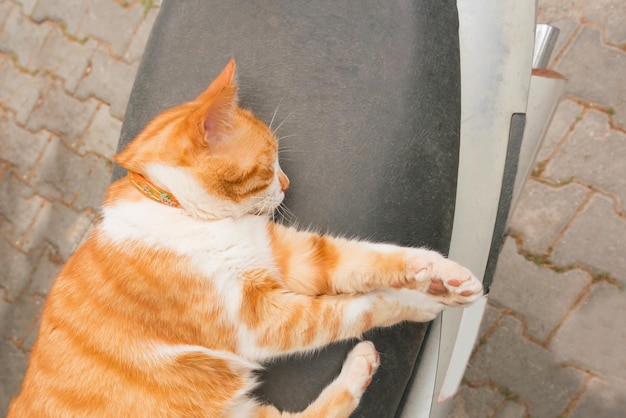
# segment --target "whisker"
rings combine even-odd
[[[298,135],[294,134],[289,134],[291,135],[287,135],[277,138],[278,143],[279,142],[283,140],[283,139],[292,138],[290,137],[295,137]]]
[[[274,129],[274,134],[276,134],[276,133],[280,128],[294,113],[295,112],[290,112],[277,127],[278,128]]]
[[[277,207],[275,212],[288,224],[294,224],[298,221],[297,220],[296,216],[288,209],[284,203],[282,203]]]
[[[282,98],[281,98],[274,112],[268,127],[271,131],[271,128],[280,106],[282,102]]]

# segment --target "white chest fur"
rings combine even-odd
[[[189,257],[193,264],[204,276],[213,280],[218,287],[232,285],[232,280],[237,280],[247,271],[255,269],[266,269],[271,271],[275,270],[267,228],[267,221],[264,217],[248,215],[235,219],[230,218],[212,221],[197,220],[177,208],[172,208],[147,200],[138,202],[121,202],[103,209],[103,220],[99,229],[110,239],[120,246],[130,242],[140,242],[150,248],[170,250],[177,254]]]

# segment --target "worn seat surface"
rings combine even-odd
[[[457,10],[454,0],[347,1],[325,0],[312,2],[304,0],[251,2],[240,0],[217,2],[202,0],[164,1],[143,57],[131,95],[120,138],[120,150],[160,111],[195,97],[208,85],[233,55],[237,59],[240,103],[269,123],[275,114],[273,126],[281,140],[281,164],[292,182],[285,202],[299,225],[342,235],[415,246],[425,246],[447,253],[453,220],[459,145],[460,89]],[[403,395],[415,367],[428,324],[403,324],[389,329],[371,331],[366,337],[374,342],[381,355],[382,364],[355,415],[365,417],[393,417],[401,407]],[[258,396],[285,410],[300,411],[336,376],[353,341],[333,345],[305,358],[287,358],[267,366]],[[117,167],[113,175],[117,178],[125,173]]]

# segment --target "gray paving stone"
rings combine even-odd
[[[81,43],[68,39],[59,28],[54,27],[46,39],[39,54],[33,58],[32,63],[34,67],[46,70],[61,78],[65,81],[65,89],[69,92],[74,92],[86,69],[93,53],[97,46],[97,41],[91,40]]]
[[[34,299],[22,294],[19,299],[10,305],[3,318],[5,322],[2,332],[4,339],[8,339],[20,349],[27,352],[32,348],[32,344],[29,339],[29,347],[25,347],[25,341],[33,334],[37,334],[38,325],[44,303],[43,298],[38,298]]]
[[[102,48],[96,50],[92,59],[91,71],[80,83],[76,92],[77,97],[83,99],[93,96],[107,103],[111,106],[111,115],[119,119],[123,118],[126,107],[137,68],[136,65],[130,65],[124,62],[111,58]]]
[[[151,8],[145,17],[141,22],[129,46],[124,55],[124,60],[130,63],[138,63],[142,56],[153,25],[158,14],[159,8]]]
[[[523,236],[523,250],[536,254],[546,254],[550,246],[570,220],[575,212],[590,192],[587,188],[576,184],[570,184],[559,187],[553,187],[534,180],[529,179],[523,189],[517,207],[511,218],[509,225],[511,230]]]
[[[579,262],[590,267],[599,272],[608,272],[614,277],[626,283],[626,259],[625,255],[626,245],[626,220],[614,214],[612,201],[600,195],[595,195],[584,210],[568,229],[562,238],[555,247],[552,258],[556,263],[564,265]]]
[[[94,37],[108,43],[116,56],[122,57],[130,43],[133,36],[143,16],[143,8],[138,5],[134,5],[129,7],[123,7],[117,2],[109,0],[92,0],[83,21],[81,23],[78,32],[78,37]]]
[[[61,204],[55,203],[51,204],[46,204],[39,213],[31,232],[26,238],[22,244],[24,249],[28,251],[34,248],[40,248],[45,246],[45,243],[49,243],[55,247],[62,262],[66,262],[70,255],[75,251],[82,239],[85,233],[89,228],[95,217],[93,213],[89,212],[78,212]]]
[[[109,183],[111,172],[110,162],[102,158],[93,155],[79,156],[68,149],[60,139],[54,138],[46,149],[37,171],[34,175],[32,181],[33,186],[37,188],[40,194],[50,199],[60,200],[80,211],[90,208],[94,210],[100,207],[105,190]]]
[[[39,258],[39,252],[35,251],[28,253],[23,253],[8,245],[6,241],[0,239],[0,261],[3,267],[0,271],[0,300],[12,302],[18,299],[28,286],[31,275],[36,264]]]
[[[566,6],[572,8],[577,0],[541,0],[538,4],[537,16],[539,21],[548,23],[572,16],[577,17],[578,15],[573,14],[571,9],[569,10],[564,10]]]
[[[93,120],[78,143],[78,148],[79,152],[83,153],[87,151],[97,153],[106,158],[111,159],[115,153],[122,125],[121,121],[115,118],[110,115],[110,108],[107,104],[102,104],[96,113]]]
[[[97,104],[97,100],[91,99],[84,101],[80,101],[69,95],[65,92],[60,82],[54,81],[50,83],[50,87],[44,95],[40,105],[35,108],[28,120],[28,128],[34,131],[41,129],[46,129],[59,135],[65,139],[70,144],[77,140],[84,130],[95,112]]]
[[[0,28],[2,27],[8,16],[14,6],[11,2],[7,1],[4,1],[0,2]]]
[[[46,81],[41,77],[37,76],[33,76],[17,69],[12,61],[7,57],[0,55],[0,102],[7,108],[15,112],[17,122],[21,125],[25,124],[31,112],[43,91],[46,85]]]
[[[458,393],[453,401],[452,409],[447,418],[463,418],[486,417],[492,417],[505,398],[502,395],[488,387],[483,387],[471,388],[466,385],[462,385]]]
[[[557,65],[556,70],[567,76],[569,80],[566,88],[567,92],[585,100],[614,108],[616,112],[614,118],[621,126],[626,126],[626,95],[623,89],[614,87],[626,85],[626,72],[622,70],[626,67],[626,53],[618,49],[607,46],[601,42],[601,34],[596,30],[585,25]]]
[[[604,9],[602,4],[595,4],[593,8],[590,8],[588,18],[593,21],[606,19],[603,23],[605,24],[604,37],[605,41],[614,45],[622,45],[626,44],[626,25],[623,24],[626,22],[626,3],[618,1],[609,1]]]
[[[489,303],[486,307],[481,323],[478,336],[480,338],[484,336],[491,328],[502,315],[502,313],[496,308]]]
[[[496,418],[526,418],[528,414],[525,407],[517,403],[511,401],[507,401],[503,409],[497,414]]]
[[[31,16],[33,20],[40,22],[46,20],[50,20],[58,22],[63,22],[66,32],[77,37],[80,23],[85,19],[85,15],[90,3],[89,1],[81,0],[38,0],[36,5],[32,11]]]
[[[50,30],[49,25],[40,25],[33,22],[22,14],[19,8],[13,8],[7,17],[4,25],[4,29],[0,32],[0,50],[8,54],[15,55],[20,66],[32,71],[39,70],[31,64],[33,59],[39,52]]]
[[[518,395],[520,399],[529,405],[529,415],[533,417],[555,417],[559,414],[582,385],[585,377],[584,373],[572,368],[563,366],[553,353],[523,338],[520,322],[508,316],[502,319],[498,328],[486,344],[482,345],[473,358],[465,376],[467,380],[473,384],[490,381],[503,388],[508,388],[514,395]]]
[[[601,25],[605,27],[605,34],[607,42],[617,45],[626,44],[626,27],[623,25],[626,20],[626,3],[619,0],[540,0],[539,17],[544,21],[552,22],[563,18],[584,19]]]
[[[8,172],[4,176],[0,178],[0,195],[4,197],[0,201],[0,214],[5,220],[0,226],[0,236],[14,245],[18,245],[18,241],[28,230],[34,221],[37,214],[43,206],[45,202],[42,198],[34,194],[33,189],[16,180],[12,172]]]
[[[490,297],[492,301],[517,313],[524,321],[530,334],[539,341],[544,341],[558,325],[567,313],[580,293],[591,282],[591,277],[586,273],[580,270],[572,270],[565,273],[557,273],[547,268],[540,267],[517,253],[516,245],[514,239],[508,238],[505,243],[497,267]]]
[[[565,99],[560,102],[558,106],[536,157],[536,161],[544,161],[554,152],[557,145],[565,136],[572,125],[577,122],[577,117],[582,114],[584,108],[576,103]]]
[[[0,342],[0,410],[7,411],[10,400],[19,393],[23,376],[25,372],[27,365],[26,355],[11,343],[3,339]]]
[[[14,0],[18,3],[21,4],[23,13],[28,16],[32,13],[36,5],[38,0]]]
[[[48,134],[41,132],[34,134],[17,126],[16,122],[12,114],[8,113],[0,112],[0,132],[2,132],[3,139],[0,143],[0,159],[7,161],[15,166],[19,177],[26,180],[31,171],[34,163],[36,163],[48,142]]]
[[[623,416],[626,409],[626,381],[615,379],[610,379],[606,380],[594,378],[590,383],[586,391],[578,404],[569,416],[569,418],[587,418],[591,417],[602,418],[618,417]]]
[[[621,203],[622,207],[626,207],[626,158],[613,158],[617,156],[626,156],[626,134],[610,129],[607,116],[603,113],[592,110],[587,113],[547,166],[544,175],[557,181],[564,181],[573,177],[617,196]]]
[[[34,271],[27,291],[27,295],[32,296],[36,296],[47,297],[53,282],[59,273],[63,265],[63,261],[56,248],[48,246],[42,256]]]
[[[41,298],[36,299],[32,302],[37,309],[39,309],[40,315],[36,318],[33,321],[26,332],[22,337],[20,341],[20,349],[28,355],[30,354],[34,345],[37,340],[38,332],[40,327],[41,319],[41,313],[45,304],[45,300]]]
[[[615,286],[602,282],[595,285],[590,293],[567,319],[555,335],[550,347],[561,361],[572,361],[605,376],[626,379],[626,329],[623,325],[623,320],[626,316],[626,292],[620,290]]]

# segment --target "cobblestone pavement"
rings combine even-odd
[[[573,417],[611,418],[622,416],[626,406],[626,333],[623,323],[626,313],[626,139],[626,4],[621,0],[540,0],[540,21],[556,24],[562,31],[553,65],[570,79],[568,90],[558,109],[516,213],[500,261],[481,335],[451,416],[455,418]],[[87,232],[96,215],[111,174],[111,162],[134,75],[158,7],[158,1],[68,0],[0,0],[0,262],[4,267],[0,275],[0,411],[5,411],[9,400],[18,390],[36,334],[41,309],[53,278]]]
[[[150,1],[77,0],[0,0],[0,167],[0,264],[4,266],[0,275],[0,416],[4,416],[10,398],[18,391],[27,363],[27,358],[35,339],[41,309],[53,278],[87,232],[97,213],[111,176],[112,161],[134,75],[159,7]]]
[[[551,66],[569,78],[566,94],[560,103],[538,156],[537,163],[510,224],[510,232],[501,254],[479,341],[474,350],[460,393],[456,400],[450,418],[531,418],[614,418],[626,416],[626,292],[624,288],[626,281],[626,2],[619,0],[539,0],[539,22],[552,24],[562,29]]]

